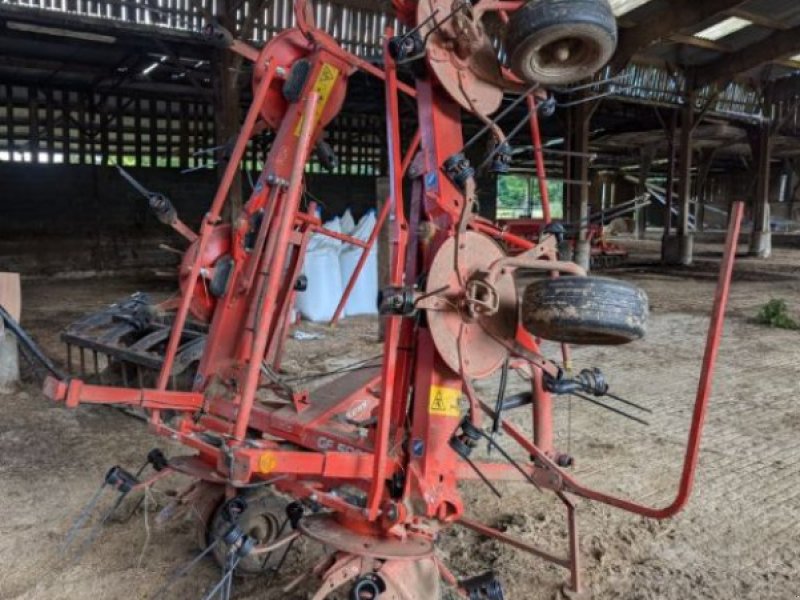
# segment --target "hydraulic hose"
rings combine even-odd
[[[67,376],[50,360],[21,326],[6,310],[1,304],[0,306],[0,317],[4,323],[6,328],[14,334],[24,351],[27,357],[33,362],[38,364],[59,380],[66,380]]]

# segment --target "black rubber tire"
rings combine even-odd
[[[509,68],[524,81],[532,83],[538,82],[544,85],[562,85],[574,83],[593,76],[609,61],[615,52],[618,39],[616,20],[608,0],[532,0],[511,15],[506,32],[505,42]]]
[[[282,89],[282,93],[286,101],[291,104],[300,100],[302,92],[304,89],[312,67],[311,62],[306,59],[300,59],[293,64],[285,81]]]
[[[257,493],[246,496],[247,508],[239,517],[237,523],[246,534],[256,538],[258,544],[265,544],[276,540],[281,526],[286,519],[286,509],[287,501],[268,491],[262,491]],[[236,575],[255,575],[267,572],[276,564],[285,548],[281,548],[267,555],[253,556],[245,556],[239,563],[236,569]],[[222,514],[222,508],[223,502],[217,510],[212,521],[207,543],[211,543],[215,539],[225,534],[230,525]],[[224,566],[228,551],[228,546],[224,541],[220,541],[212,552],[216,561],[220,566]],[[287,533],[288,525],[284,532]]]
[[[522,321],[525,328],[533,334],[547,340],[583,345],[620,345],[640,339],[645,335],[649,309],[647,296],[644,291],[632,284],[614,279],[597,277],[561,277],[554,279],[544,279],[533,282],[525,289],[522,305]]]
[[[215,484],[201,480],[196,483],[196,490],[190,506],[190,517],[194,525],[194,539],[199,549],[203,550],[207,548],[212,524],[220,506],[224,502],[225,494],[225,489],[223,485]]]

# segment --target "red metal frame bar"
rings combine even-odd
[[[367,242],[346,234],[328,229],[324,227],[320,219],[312,214],[299,212],[296,217],[296,220],[311,225],[312,231],[357,247],[364,248],[367,246]]]
[[[551,210],[549,198],[549,192],[545,168],[542,146],[537,102],[533,94],[527,96],[527,103],[530,114],[530,121],[533,149],[536,166],[536,170],[543,210],[543,216],[545,224],[551,223]]]
[[[402,507],[413,505],[415,512],[380,530],[423,522],[427,516],[445,523],[461,519],[468,526],[571,569],[573,590],[580,590],[576,510],[565,491],[659,520],[674,515],[686,504],[692,489],[731,280],[743,204],[734,205],[694,409],[683,470],[675,499],[667,508],[652,508],[586,488],[556,465],[552,440],[551,399],[542,386],[542,373],[559,369],[540,355],[536,338],[519,330],[514,340],[506,340],[510,353],[532,367],[534,439],[506,421],[501,421],[504,432],[535,459],[522,469],[558,495],[568,510],[570,558],[562,559],[463,517],[463,503],[457,488],[458,480],[476,477],[448,444],[463,415],[458,402],[465,390],[472,405],[493,416],[492,410],[472,393],[471,383],[444,363],[427,328],[400,316],[388,316],[380,378],[376,369],[327,394],[318,392],[312,405],[306,391],[264,390],[266,406],[254,405],[265,355],[277,366],[293,284],[310,232],[323,229],[316,219],[298,212],[304,170],[319,123],[318,108],[325,109],[316,80],[303,102],[290,104],[269,158],[256,191],[231,232],[235,291],[220,297],[199,372],[225,381],[218,393],[207,378],[203,393],[165,391],[212,232],[219,225],[220,213],[276,71],[272,61],[261,80],[218,191],[202,225],[188,283],[181,300],[156,390],[114,388],[47,380],[47,395],[75,407],[79,402],[128,404],[152,409],[153,430],[199,452],[198,466],[226,481],[231,495],[237,485],[279,476],[276,488],[303,498],[314,495],[321,504],[336,511],[352,523],[354,531],[365,532],[364,520],[375,521],[385,507],[386,479],[402,470],[406,475]],[[464,223],[465,193],[442,172],[444,162],[462,147],[462,109],[429,79],[417,81],[420,130],[404,157],[401,152],[399,93],[405,90],[387,48],[394,31],[388,27],[384,46],[386,73],[367,65],[385,81],[390,193],[380,224],[394,211],[390,285],[399,287],[416,281],[417,264],[429,269],[437,251]],[[552,237],[537,246],[476,218],[469,224],[473,229],[528,250],[523,258],[499,259],[487,271],[532,265],[545,271],[560,269],[578,274],[574,266],[558,263]],[[336,46],[306,22],[306,0],[295,3],[301,30],[318,43],[313,47],[315,75],[328,68],[327,81],[343,86],[337,75],[360,61]],[[411,222],[423,208],[432,226],[430,237],[408,231],[403,199],[403,175],[420,146],[424,176],[415,180]],[[535,98],[528,98],[538,178],[547,221],[551,218]],[[363,439],[334,417],[345,415],[357,404],[366,414],[377,417],[375,426]],[[367,491],[366,509],[350,504],[330,490],[346,481]],[[509,465],[482,462],[480,466],[491,479],[520,480]],[[243,244],[256,212],[265,209],[253,252]],[[183,413],[176,429],[160,421],[159,410],[170,408]],[[519,2],[486,1],[479,8],[504,11],[519,7]],[[368,243],[358,241],[364,260],[380,229],[377,225]],[[220,448],[198,433],[213,433],[228,438]],[[286,451],[273,437],[302,447]],[[456,403],[441,409],[444,395],[454,398]],[[395,442],[407,437],[413,450]],[[244,438],[250,429],[267,434]],[[479,418],[476,409],[470,414],[476,424]]]
[[[45,382],[44,393],[48,398],[65,402],[65,406],[71,408],[77,407],[79,403],[92,404],[117,404],[135,406],[153,410],[164,409],[193,412],[202,408],[204,399],[201,393],[146,389],[126,388],[90,385],[78,379],[73,379],[66,382],[49,377]]]
[[[295,5],[295,11],[297,26],[309,39],[312,39],[321,47],[357,68],[377,78],[385,81],[388,70],[384,71],[364,60],[344,50],[337,45],[332,45],[326,37],[314,35],[316,27],[315,24],[309,22],[306,16],[306,7],[309,5],[308,0],[296,0]],[[416,96],[416,90],[411,86],[397,80],[394,85],[401,91],[413,98]]]
[[[335,326],[338,322],[355,285],[365,265],[371,251],[384,225],[389,213],[392,203],[390,198],[387,198],[382,207],[370,236],[366,243],[362,245],[363,250],[355,269],[350,278],[329,325]],[[401,167],[402,173],[405,174],[419,148],[420,140],[419,129],[415,134],[405,155]]]
[[[400,119],[397,72],[396,66],[387,46],[393,34],[392,28],[386,28],[384,50],[386,76],[385,80],[386,96],[387,130],[391,204],[395,213],[394,228],[394,248],[390,276],[390,285],[401,286],[403,282],[404,261],[407,238],[407,226],[404,213],[402,170],[402,159],[400,145]],[[376,458],[367,503],[367,516],[370,521],[377,518],[384,491],[389,448],[389,441],[397,355],[400,338],[401,317],[389,315],[386,319],[381,397],[378,407],[378,421],[373,452]]]
[[[284,213],[276,237],[275,246],[279,255],[276,263],[270,266],[270,271],[266,283],[257,331],[253,343],[245,380],[241,395],[234,436],[239,441],[244,440],[260,376],[261,363],[265,354],[269,333],[270,317],[276,305],[278,288],[283,273],[282,268],[285,261],[285,251],[294,222],[292,216],[296,214],[302,188],[304,168],[311,150],[312,135],[317,125],[315,116],[320,95],[313,91],[308,97],[304,105],[302,124],[288,188],[285,194],[282,209]]]
[[[228,196],[232,184],[239,169],[239,164],[243,157],[249,140],[260,115],[260,109],[264,102],[275,72],[275,65],[271,63],[255,92],[253,100],[234,148],[211,207],[205,218],[201,227],[195,259],[174,322],[165,354],[164,361],[157,383],[157,389],[164,391],[168,386],[176,353],[181,339],[202,266],[202,258],[215,226],[218,224],[222,208]],[[154,410],[150,419],[156,423],[160,421],[160,413]]]
[[[497,539],[504,543],[537,557],[565,568],[570,568],[571,562],[569,558],[562,558],[538,548],[522,540],[477,521],[462,516],[456,523],[487,537]]]
[[[333,316],[329,322],[329,326],[336,326],[340,318],[349,299],[353,289],[363,269],[388,216],[391,206],[391,202],[387,199],[384,203],[378,216],[374,227],[367,241],[361,244],[362,251],[354,271],[351,276],[339,302]]]
[[[676,496],[670,504],[662,508],[650,507],[585,487],[573,477],[544,457],[542,451],[536,444],[532,444],[520,430],[506,421],[502,421],[503,430],[527,451],[544,461],[547,467],[563,481],[562,490],[649,518],[662,520],[674,516],[686,505],[692,490],[699,454],[701,438],[710,398],[712,381],[722,333],[741,223],[744,212],[744,202],[735,202],[731,211],[731,216],[711,318],[687,445],[683,469]],[[482,403],[483,410],[493,417],[493,411],[486,405]]]
[[[565,481],[568,490],[584,497],[595,500],[654,519],[665,519],[674,516],[686,505],[692,490],[699,454],[701,439],[711,393],[714,372],[723,330],[725,313],[728,300],[740,229],[744,211],[744,202],[738,201],[733,204],[731,211],[731,218],[727,234],[721,269],[715,295],[715,299],[704,354],[683,469],[677,494],[672,503],[662,508],[652,508],[604,494],[584,487],[567,475]]]
[[[186,225],[183,221],[178,218],[176,218],[174,222],[170,224],[170,225],[176,232],[187,240],[191,243],[195,241],[198,237],[198,235]]]

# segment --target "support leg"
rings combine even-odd
[[[581,568],[579,538],[576,510],[574,503],[561,492],[557,495],[565,505],[567,509],[568,532],[569,538],[569,555],[570,585],[568,589],[571,593],[577,595],[582,593]]]

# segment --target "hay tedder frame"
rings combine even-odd
[[[556,59],[576,79],[592,74],[607,58],[605,12],[588,24],[567,15],[560,38],[544,27],[537,3],[503,1],[393,0],[407,33],[400,35],[387,28],[382,69],[342,50],[335,40],[315,26],[310,5],[296,1],[296,24],[257,50],[210,24],[207,35],[253,63],[253,98],[217,192],[180,266],[181,294],[171,305],[170,319],[150,341],[163,348],[154,385],[95,385],[78,378],[48,377],[45,394],[70,408],[83,404],[127,405],[146,411],[152,432],[176,441],[191,451],[184,457],[149,457],[158,474],[150,478],[112,470],[105,483],[126,495],[177,471],[197,480],[186,494],[205,507],[204,542],[225,568],[220,590],[228,589],[235,569],[280,570],[273,560],[300,535],[322,542],[332,552],[314,571],[323,581],[314,598],[349,588],[351,598],[438,599],[441,580],[464,598],[502,598],[502,588],[492,573],[458,580],[433,552],[440,529],[459,524],[569,569],[569,590],[581,591],[576,511],[571,496],[587,498],[651,518],[670,518],[686,504],[692,487],[731,278],[742,207],[733,210],[695,404],[683,470],[675,500],[663,508],[645,506],[586,487],[568,472],[572,459],[554,445],[553,406],[562,394],[575,394],[620,413],[599,369],[572,374],[568,343],[589,334],[586,323],[562,323],[554,334],[538,330],[528,291],[520,298],[514,275],[520,269],[540,274],[536,286],[546,291],[570,282],[591,280],[579,266],[558,259],[558,230],[547,231],[535,245],[475,215],[475,169],[464,155],[462,111],[478,116],[495,142],[484,166],[503,171],[511,142],[491,117],[507,92],[524,97],[540,180],[546,186],[537,107],[548,95],[530,73],[540,69],[545,84]],[[383,360],[347,373],[311,393],[281,380],[281,361],[308,238],[322,226],[314,210],[301,210],[305,166],[326,125],[337,115],[345,98],[348,77],[358,68],[384,81],[391,192],[382,219],[391,226],[390,283],[381,293],[380,308],[386,323]],[[566,506],[569,550],[561,557],[471,519],[457,484],[478,479],[499,494],[495,481],[510,481],[555,493]],[[251,196],[233,223],[222,222],[223,208],[249,139],[264,123],[277,133]],[[530,379],[530,393],[485,402],[475,391],[473,382],[501,372],[502,387],[512,368]],[[247,524],[254,511],[274,514],[262,498],[291,498],[282,527],[259,534]],[[419,129],[406,149],[401,148],[399,94],[416,101]],[[506,23],[509,64],[500,63],[484,23]],[[540,336],[563,343],[559,360],[547,359],[539,349]],[[173,384],[190,359],[198,366],[185,390]],[[497,441],[498,430],[530,459],[519,461]],[[619,343],[641,336],[635,331],[612,332],[598,343]],[[496,459],[477,459],[472,451],[485,441]],[[413,72],[413,83],[398,79],[399,68]],[[530,418],[533,435],[525,435],[522,419]],[[410,198],[404,198],[404,177],[410,181]]]

